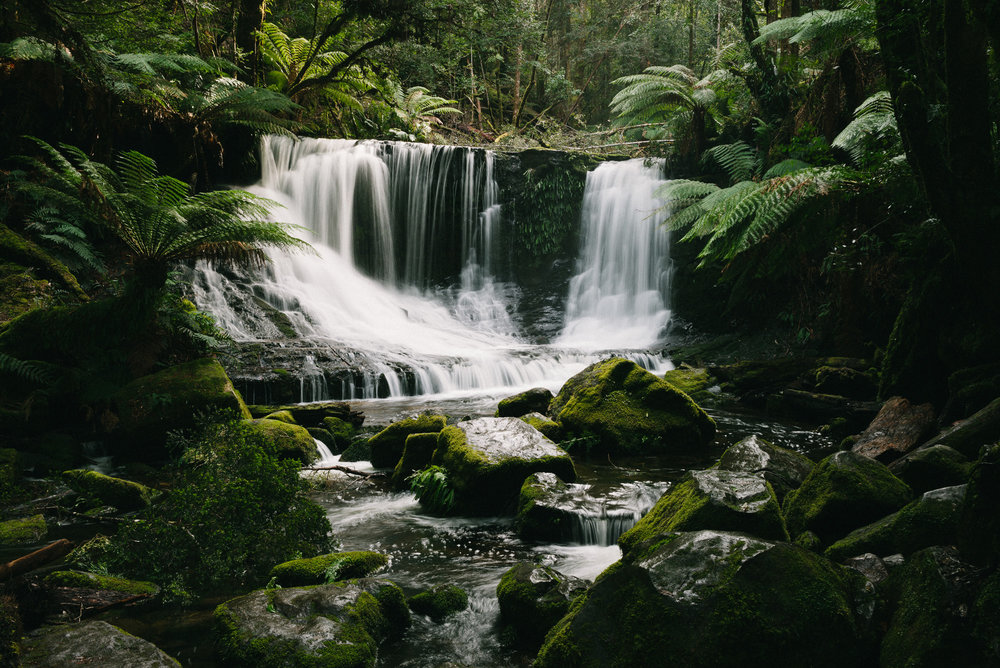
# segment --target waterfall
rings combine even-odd
[[[662,224],[666,216],[661,201],[654,197],[654,191],[662,183],[663,164],[636,159],[623,162],[601,164],[587,176],[581,215],[582,247],[575,276],[571,279],[563,331],[556,340],[556,344],[589,350],[638,349],[653,347],[663,339],[670,316],[664,297],[669,293],[669,236]]]
[[[652,349],[669,313],[657,291],[665,288],[665,280],[640,282],[626,276],[639,287],[622,288],[619,309],[599,325],[611,327],[605,334],[644,326],[651,334],[626,340],[588,330],[593,345],[582,345],[575,334],[588,317],[586,295],[593,290],[580,281],[580,297],[570,297],[571,320],[555,346],[525,341],[511,313],[520,288],[497,279],[500,241],[504,238],[503,209],[495,176],[496,157],[491,151],[410,143],[273,137],[261,140],[261,181],[249,190],[280,203],[274,219],[297,225],[296,231],[315,251],[298,253],[272,252],[265,271],[218,270],[199,262],[190,278],[195,300],[236,341],[244,345],[237,382],[246,393],[271,399],[271,385],[291,374],[297,381],[291,395],[300,401],[415,395],[511,392],[539,385],[557,390],[567,378],[598,358],[594,351],[618,350],[644,367],[659,370],[670,364]],[[657,206],[650,193],[657,183],[652,170],[628,162],[600,166],[588,180],[584,225],[597,229],[599,216],[589,211],[616,195],[602,185],[608,179],[631,198],[625,205],[634,227],[632,246],[620,246],[616,254],[635,252],[640,239],[657,239],[656,225],[643,218]],[[586,232],[587,241],[580,262],[582,277],[592,261],[608,263],[604,251],[591,251],[591,236],[603,236],[607,246],[622,231]],[[664,243],[639,260],[647,273],[663,272],[666,254]],[[603,278],[636,269],[620,259],[596,271]],[[610,299],[602,283],[595,289]]]

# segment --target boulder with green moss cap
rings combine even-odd
[[[550,416],[561,424],[568,436],[594,437],[597,448],[615,453],[653,453],[674,452],[701,447],[711,442],[715,434],[715,422],[684,393],[629,360],[613,358],[589,366],[566,382],[550,406]]]
[[[263,419],[275,420],[289,424],[298,424],[289,410],[279,410],[265,415]]]
[[[369,439],[372,465],[377,468],[394,468],[402,455],[407,437],[412,434],[423,433],[438,433],[446,426],[447,418],[440,415],[423,415],[406,419],[393,423]]]
[[[939,444],[931,447],[914,450],[889,465],[890,471],[909,485],[917,494],[935,489],[962,484],[968,481],[973,464],[963,455],[949,446]]]
[[[248,408],[253,418],[262,418],[277,411],[289,411],[296,423],[306,427],[315,427],[322,426],[325,418],[334,417],[344,421],[356,429],[361,427],[364,421],[363,413],[353,410],[347,402],[318,402],[316,403],[280,405],[281,406],[261,405],[249,405]]]
[[[441,623],[449,616],[465,610],[468,606],[468,594],[458,586],[449,584],[436,586],[429,590],[415,595],[408,600],[408,606],[412,612],[430,617],[433,622]]]
[[[402,590],[390,581],[366,578],[310,587],[258,590],[222,604],[214,612],[217,653],[226,664],[250,666],[309,666],[317,668],[367,667],[375,666],[380,644],[390,638],[401,636],[411,622]]]
[[[408,488],[408,477],[416,471],[424,469],[431,461],[433,453],[437,446],[438,433],[416,433],[406,437],[403,453],[395,467],[391,479],[394,489],[400,490]]]
[[[28,634],[22,641],[21,662],[26,666],[36,666],[40,668],[63,668],[76,665],[111,666],[141,666],[145,668],[179,668],[181,664],[151,643],[128,633],[103,621],[88,621],[73,624],[44,627]]]
[[[322,423],[322,427],[332,435],[336,445],[336,451],[342,451],[348,446],[355,433],[355,427],[350,423],[339,417],[328,416],[323,418]]]
[[[705,368],[692,368],[687,365],[664,372],[664,379],[677,389],[683,392],[700,405],[710,404],[717,401],[721,392],[716,379]]]
[[[706,529],[725,531],[741,531],[764,539],[787,540],[788,536],[778,502],[769,483],[757,476],[745,473],[713,469],[688,473],[683,480],[665,493],[651,510],[642,517],[633,528],[623,534],[618,541],[624,554],[628,554],[638,546],[659,534],[677,531],[692,531]]]
[[[0,522],[0,545],[22,545],[35,543],[43,539],[47,533],[48,529],[43,515],[37,514],[29,517],[14,519]]]
[[[720,459],[717,466],[720,470],[737,471],[759,475],[770,483],[779,501],[783,500],[787,493],[799,487],[816,464],[805,456],[791,450],[774,445],[756,435],[752,435],[743,439],[726,450]]]
[[[74,469],[68,471],[64,471],[62,475],[67,484],[72,489],[83,496],[103,504],[112,506],[123,511],[139,510],[146,507],[159,496],[159,492],[136,482],[109,476],[96,471],[85,469]]]
[[[276,583],[283,587],[308,586],[349,579],[368,577],[376,573],[387,565],[388,559],[385,555],[371,551],[353,551],[333,553],[310,558],[292,560],[275,566],[270,573],[270,577],[274,578]]]
[[[827,544],[844,536],[851,531],[901,509],[912,499],[912,492],[906,484],[894,476],[885,465],[874,460],[848,451],[841,451],[826,458],[814,468],[799,489],[788,494],[783,504],[788,530],[793,537],[807,530],[813,531]]]
[[[304,428],[298,425],[270,419],[260,419],[247,421],[252,431],[258,433],[275,447],[280,457],[290,459],[296,459],[304,464],[308,464],[316,460],[319,456],[315,441],[310,433]]]
[[[503,574],[496,590],[502,622],[513,629],[520,644],[538,646],[545,635],[569,610],[571,604],[587,590],[588,582],[576,577],[566,575],[550,567],[528,562],[520,562]]]
[[[558,443],[563,440],[564,435],[562,428],[558,423],[539,413],[534,412],[520,416],[520,419],[539,431],[545,436],[554,442]]]
[[[958,524],[967,487],[963,485],[929,491],[900,510],[873,523],[855,530],[826,549],[825,556],[839,562],[847,558],[870,552],[883,556],[899,553],[906,556],[920,549],[936,545],[950,545],[956,542]]]
[[[572,460],[566,453],[536,430],[517,418],[478,418],[446,427],[441,431],[432,462],[445,469],[454,492],[454,511],[460,514],[484,515],[514,512],[520,490],[525,478],[533,473],[545,471],[554,473],[567,482],[575,481],[576,473]]]
[[[553,396],[549,389],[540,387],[528,390],[501,400],[496,411],[496,417],[520,417],[530,413],[547,413]]]
[[[701,531],[661,534],[603,572],[546,637],[534,665],[540,668],[559,666],[595,667],[612,666],[685,666],[695,668],[722,666],[809,666],[818,668],[869,665],[874,651],[868,614],[874,607],[873,594],[865,591],[863,576],[789,543],[776,543],[739,533]]]

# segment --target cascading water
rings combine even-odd
[[[192,282],[196,300],[238,342],[268,342],[258,354],[261,378],[283,368],[300,378],[298,401],[413,395],[503,392],[540,385],[556,390],[568,377],[596,359],[595,351],[620,351],[647,368],[662,369],[670,364],[654,352],[669,314],[658,290],[665,290],[666,234],[658,229],[652,192],[659,180],[638,161],[602,165],[588,178],[584,220],[586,245],[571,292],[567,326],[555,345],[524,341],[511,314],[519,289],[495,278],[502,209],[494,176],[495,155],[490,151],[406,143],[266,137],[262,144],[262,179],[252,190],[283,205],[276,218],[299,226],[315,253],[273,253],[267,270],[260,273],[220,272],[199,264]],[[612,203],[625,196],[624,206]]]

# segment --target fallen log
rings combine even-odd
[[[6,580],[31,571],[68,554],[75,545],[67,539],[60,539],[48,545],[12,561],[0,565],[0,580]]]
[[[320,471],[337,470],[349,474],[367,478],[380,477],[384,477],[387,475],[382,472],[375,472],[367,473],[339,465],[330,465],[332,466],[316,467],[304,467],[300,470],[307,471]]]

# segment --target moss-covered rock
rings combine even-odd
[[[618,542],[626,556],[643,543],[668,532],[709,529],[721,531],[741,531],[764,539],[789,540],[779,505],[770,484],[751,473],[713,470],[691,472],[679,483],[664,494],[653,508],[631,529],[623,534]]]
[[[564,480],[575,481],[576,473],[572,460],[566,453],[536,430],[517,418],[478,418],[446,427],[441,431],[432,462],[446,470],[454,493],[454,511],[460,514],[483,515],[513,512],[523,480],[532,473],[546,471],[554,473]]]
[[[322,427],[328,431],[333,437],[336,444],[336,451],[342,451],[348,446],[355,433],[355,429],[353,425],[340,417],[327,416],[322,419]]]
[[[132,381],[114,396],[119,421],[113,433],[117,440],[129,446],[126,453],[135,458],[157,459],[166,454],[163,449],[168,431],[195,427],[196,415],[217,411],[222,411],[248,418],[250,414],[219,362],[212,358],[203,358],[168,368]]]
[[[546,388],[534,388],[500,400],[495,417],[521,417],[529,413],[547,413],[553,397],[552,393]]]
[[[247,423],[253,431],[259,434],[274,445],[281,458],[296,459],[304,464],[308,464],[316,460],[319,455],[315,442],[311,434],[304,428],[298,425],[269,419],[248,420]]]
[[[76,665],[109,666],[141,666],[145,668],[179,668],[180,663],[149,642],[102,621],[87,621],[74,624],[43,627],[25,637],[22,643],[22,661],[25,666],[36,666],[40,668],[63,668]]]
[[[717,401],[721,392],[718,382],[705,368],[694,368],[687,366],[683,366],[665,372],[664,380],[677,389],[685,393],[699,405],[708,405]]]
[[[983,666],[992,664],[983,661],[982,649],[973,641],[967,613],[974,597],[973,576],[975,569],[960,560],[954,548],[931,547],[914,554],[899,571],[893,573],[888,582],[888,604],[893,613],[881,645],[879,666],[883,668],[908,668],[916,666]]]
[[[464,590],[455,585],[438,585],[427,591],[422,592],[408,599],[408,606],[412,612],[430,617],[434,622],[441,623],[449,616],[465,610],[468,606],[468,595]]]
[[[333,436],[330,432],[323,428],[310,427],[306,430],[313,438],[321,442],[331,453],[335,453],[339,452],[339,448]]]
[[[986,406],[971,416],[958,422],[928,441],[920,447],[924,448],[939,444],[947,445],[960,452],[971,459],[979,456],[979,452],[982,447],[997,442],[1000,437],[1000,396]]]
[[[526,478],[519,493],[515,523],[519,537],[526,540],[537,540],[546,539],[554,541],[567,540],[572,537],[571,520],[569,514],[559,502],[569,486],[553,473],[542,472],[532,474]]]
[[[274,578],[277,584],[283,587],[291,587],[315,585],[342,580],[368,577],[376,573],[388,564],[388,558],[382,554],[370,551],[354,551],[333,553],[310,558],[293,560],[276,565],[270,572],[270,577]]]
[[[287,410],[279,410],[265,415],[263,419],[275,420],[289,424],[297,424],[291,412]]]
[[[858,400],[866,401],[875,400],[877,392],[877,380],[874,374],[866,368],[861,370],[856,366],[833,366],[824,364],[808,372],[813,390],[818,393],[842,396]],[[837,361],[835,359],[823,361]]]
[[[437,446],[438,433],[416,433],[406,437],[403,453],[395,467],[391,478],[391,482],[394,488],[398,490],[406,489],[408,485],[407,479],[412,473],[423,469],[430,464],[433,453]]]
[[[513,629],[520,644],[528,646],[538,646],[546,634],[568,611],[572,602],[586,591],[588,583],[581,579],[563,574],[550,567],[526,562],[520,562],[503,574],[496,590],[502,622]]]
[[[592,365],[568,380],[551,403],[550,414],[564,429],[569,436],[596,438],[598,447],[612,452],[649,453],[668,452],[701,447],[712,441],[715,433],[715,422],[684,393],[630,361],[620,358],[613,358]]]
[[[62,476],[71,489],[84,496],[101,504],[109,505],[124,511],[139,510],[146,507],[159,496],[159,492],[133,481],[112,477],[95,471],[84,469],[74,469],[63,472]]]
[[[597,667],[602,666],[787,666],[838,667],[870,664],[869,619],[856,611],[871,609],[865,600],[864,577],[794,545],[764,541],[744,534],[705,531],[661,535],[640,551],[608,568],[548,634],[534,664],[540,668],[555,666]]]
[[[343,463],[361,461],[370,461],[371,455],[371,449],[368,438],[364,436],[358,436],[353,439],[346,449],[342,452],[340,461]]]
[[[842,451],[827,457],[814,468],[798,490],[789,493],[783,504],[788,530],[793,537],[807,530],[814,531],[826,544],[840,538],[852,530],[899,510],[912,499],[912,492],[906,484],[891,474],[886,466],[876,461],[848,451]]]
[[[438,433],[445,427],[447,420],[446,416],[436,415],[422,415],[393,423],[369,439],[372,465],[377,468],[391,468],[395,467],[402,455],[407,437],[412,434],[423,433]]]
[[[251,666],[308,666],[318,668],[374,667],[380,642],[401,635],[409,625],[410,619],[402,591],[397,585],[385,580],[360,579],[312,587],[258,590],[220,605],[215,612],[216,647],[221,659],[229,664]]]
[[[913,451],[889,465],[889,471],[908,484],[915,493],[921,493],[935,489],[962,484],[968,481],[973,464],[962,454],[946,445],[939,444],[934,446]]]
[[[718,463],[717,467],[722,470],[751,473],[762,477],[770,483],[780,503],[790,491],[798,488],[815,466],[814,462],[803,455],[774,445],[756,435],[751,435],[731,446],[724,452]]]
[[[316,403],[281,405],[277,406],[255,405],[248,406],[251,416],[256,419],[262,418],[275,411],[289,411],[296,423],[305,427],[317,427],[322,426],[326,417],[334,417],[344,421],[356,429],[361,427],[364,421],[363,413],[353,410],[347,402],[318,402]]]
[[[883,556],[899,553],[906,556],[920,549],[936,545],[950,545],[956,542],[958,523],[967,487],[963,485],[929,491],[897,512],[866,526],[853,531],[827,548],[825,555],[832,560],[840,562],[849,557],[871,552]]]
[[[154,596],[159,593],[159,587],[151,582],[128,579],[86,572],[65,570],[53,571],[42,580],[46,585],[56,587],[68,587],[120,592],[133,595],[143,595]]]
[[[558,423],[539,413],[530,413],[520,416],[520,419],[542,433],[545,437],[554,442],[558,443],[564,439],[564,433],[562,428]]]
[[[1000,443],[986,450],[983,455],[973,466],[968,485],[959,525],[958,545],[963,559],[979,565],[995,567],[1000,563],[1000,515],[997,511],[1000,506]]]
[[[9,520],[0,522],[0,545],[21,545],[35,543],[45,537],[48,529],[43,515],[38,514],[29,517]]]

